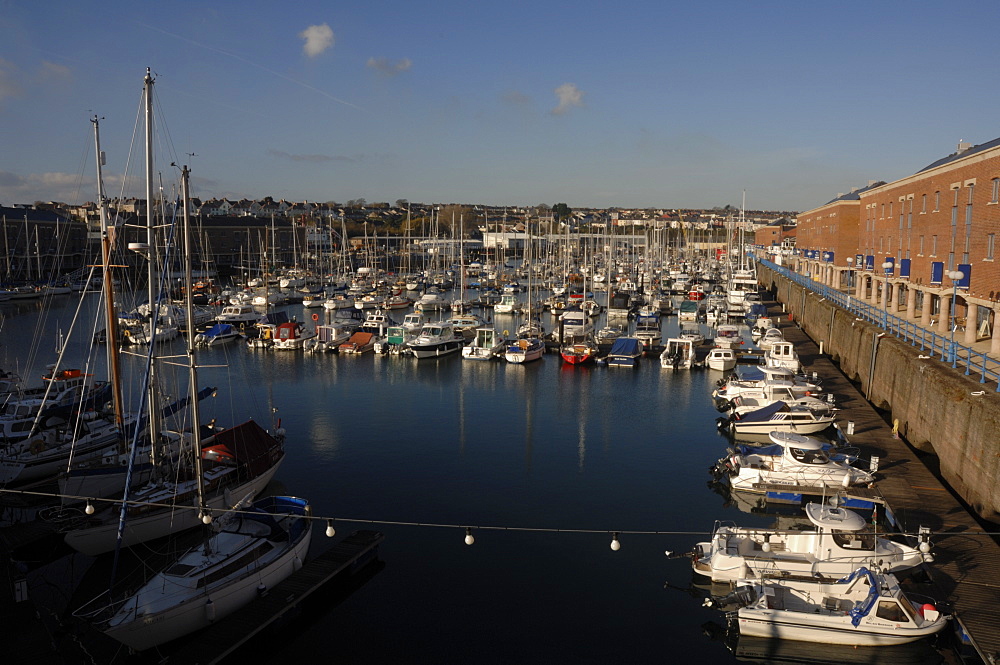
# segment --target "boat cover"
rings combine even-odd
[[[869,592],[865,600],[859,603],[849,612],[853,626],[857,627],[862,619],[869,614],[880,594],[880,586],[878,581],[874,574],[865,567],[860,567],[848,576],[837,580],[837,584],[842,583],[848,584],[860,576],[866,576],[869,584]]]
[[[222,323],[217,323],[210,328],[204,333],[207,337],[212,338],[219,337],[217,336],[231,334],[234,330],[232,324]]]
[[[642,353],[642,346],[641,341],[635,338],[627,337],[620,337],[615,340],[609,353],[610,356],[631,356],[636,357]]]
[[[770,420],[776,413],[789,410],[786,403],[782,401],[778,401],[757,410],[740,415],[738,414],[734,415],[735,419],[745,422],[757,422]]]
[[[203,449],[203,457],[207,454],[234,460],[237,465],[246,469],[251,476],[258,476],[273,466],[283,454],[281,444],[252,419],[244,423],[218,433]]]

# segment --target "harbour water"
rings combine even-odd
[[[773,516],[744,512],[710,489],[708,467],[724,454],[728,442],[718,432],[710,393],[721,372],[662,370],[656,358],[643,359],[636,369],[563,365],[556,354],[526,365],[464,361],[458,354],[434,360],[366,354],[361,356],[249,350],[240,344],[199,352],[201,383],[218,387],[218,395],[202,403],[202,417],[226,425],[253,417],[269,427],[273,413],[287,431],[286,458],[276,478],[283,492],[310,499],[314,515],[333,518],[338,538],[358,528],[376,529],[387,535],[379,554],[385,566],[340,603],[309,608],[241,657],[242,662],[527,663],[777,662],[789,647],[760,640],[744,644],[741,657],[720,639],[724,615],[701,605],[710,587],[692,574],[689,559],[666,554],[687,552],[722,519],[749,526],[773,524]],[[1,366],[34,378],[51,361],[56,321],[68,322],[77,299],[67,296],[44,311],[40,305],[3,306]],[[936,653],[924,646],[860,650],[821,647],[829,662],[939,662]],[[314,527],[313,554],[330,545],[321,520]],[[822,662],[809,650],[779,662]],[[70,341],[67,355],[89,353],[89,342]],[[31,574],[34,587],[50,584],[48,568]],[[21,365],[38,336],[37,367]],[[301,319],[310,316],[300,305],[286,307]],[[678,325],[675,317],[663,319],[668,336]],[[609,546],[616,531],[622,547],[616,552]],[[476,543],[463,543],[469,526]],[[497,328],[515,328],[497,317]],[[179,340],[169,350],[183,353]]]

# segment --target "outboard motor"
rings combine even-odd
[[[733,591],[723,596],[706,598],[703,606],[721,609],[734,605],[738,607],[747,607],[757,600],[757,596],[754,587],[749,585],[740,585],[735,587]]]

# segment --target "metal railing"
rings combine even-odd
[[[953,331],[945,334],[924,328],[917,322],[907,320],[890,313],[885,309],[854,297],[836,288],[812,280],[787,268],[759,258],[760,263],[766,267],[850,312],[859,318],[882,328],[888,333],[917,347],[930,358],[938,358],[956,368],[964,367],[965,375],[978,374],[980,384],[989,381],[997,382],[996,392],[1000,392],[1000,361],[955,341]]]

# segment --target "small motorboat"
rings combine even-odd
[[[706,605],[723,608],[738,605],[736,613],[740,635],[856,646],[888,646],[908,643],[939,632],[947,624],[947,619],[933,603],[918,603],[906,596],[893,574],[877,572],[861,567],[849,575],[835,581],[771,578],[740,580],[732,593],[722,597],[706,599]]]

